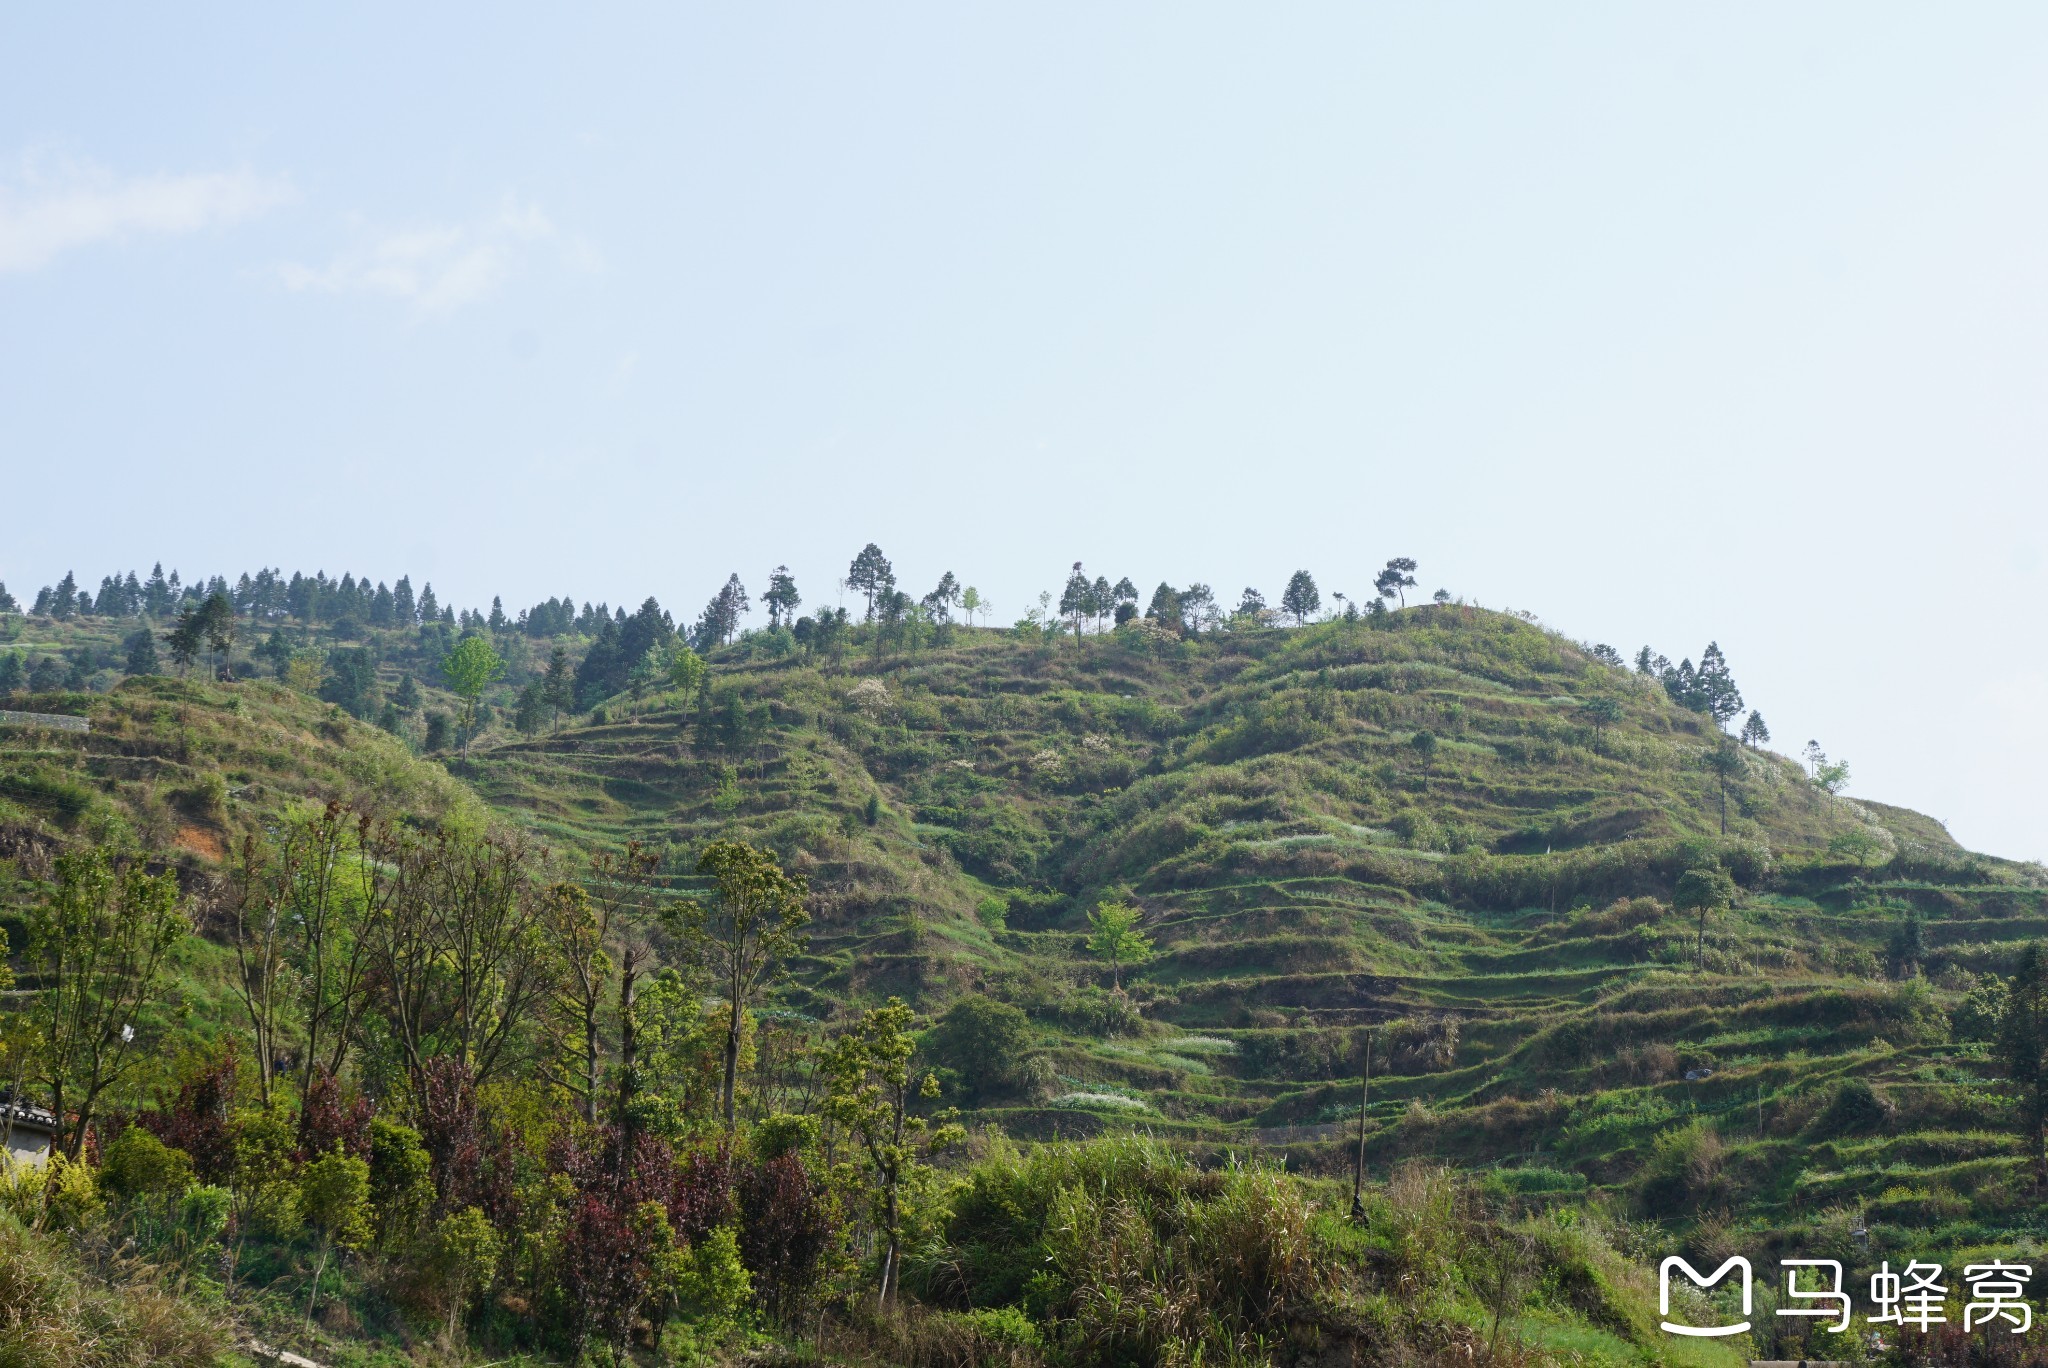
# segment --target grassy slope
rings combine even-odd
[[[1342,1163],[1341,1145],[1280,1128],[1338,1122],[1353,1110],[1357,1026],[1381,1022],[1398,1071],[1376,1087],[1373,1164],[1422,1153],[1501,1172],[1494,1181],[1526,1194],[1637,1186],[1652,1139],[1700,1112],[1719,1119],[1730,1149],[1701,1191],[1650,1191],[1641,1206],[1662,1217],[1728,1209],[1775,1230],[1859,1202],[1884,1239],[1935,1224],[1967,1243],[2018,1229],[2008,1186],[2018,1160],[1975,1046],[1949,1044],[1940,1014],[1969,970],[1998,966],[2018,941],[2047,929],[2038,870],[1965,854],[1929,819],[1901,808],[1827,799],[1787,759],[1755,753],[1731,788],[1725,845],[1707,723],[1522,619],[1470,610],[1421,609],[1386,631],[1340,624],[1193,647],[1027,646],[981,634],[952,648],[825,672],[787,660],[723,661],[710,696],[689,710],[662,696],[613,709],[610,722],[481,752],[469,774],[487,801],[569,841],[637,836],[672,845],[672,871],[707,837],[732,831],[775,842],[809,870],[822,893],[816,955],[801,977],[813,1009],[908,990],[933,1009],[969,985],[1010,997],[1039,1016],[1066,1092],[1124,1094],[1146,1105],[995,1108],[1013,1130],[1071,1134],[1134,1116],[1159,1130],[1222,1141],[1251,1126],[1313,1165]],[[1074,986],[1106,980],[1082,955],[1083,910],[1116,885],[1134,888],[1160,950],[1133,987],[1147,1020],[1139,1034],[1106,1037],[1075,1028]],[[1631,894],[1664,898],[1688,861],[1719,851],[1745,876],[1743,905],[1710,926],[1704,972],[1692,969],[1692,926],[1650,903],[1605,910]],[[1908,905],[1926,918],[1931,988],[1885,981],[1883,950]],[[1892,1115],[1874,1124],[1822,1114],[1831,1087],[1850,1076],[1875,1083]],[[1621,697],[1626,719],[1596,742],[1577,705],[1594,692]],[[734,696],[764,719],[760,734],[720,746]],[[973,911],[992,892],[1008,900],[1008,929],[991,932]],[[1867,863],[1829,862],[1830,841],[1861,837]],[[1424,728],[1440,739],[1427,764],[1411,739]]]
[[[1990,968],[2048,924],[2037,870],[1964,854],[1920,814],[1821,796],[1787,759],[1753,754],[1731,789],[1724,846],[1707,723],[1525,620],[1476,610],[1420,608],[1382,629],[1343,623],[1192,644],[1100,639],[1042,645],[977,631],[944,649],[826,669],[739,649],[720,660],[705,698],[648,697],[529,741],[493,736],[454,771],[492,807],[572,848],[639,838],[664,846],[678,888],[700,843],[723,833],[772,842],[814,879],[819,925],[793,999],[817,1015],[900,991],[932,1009],[977,986],[1033,1012],[1066,1093],[1121,1094],[1142,1106],[1015,1104],[991,1110],[1020,1134],[1073,1133],[1136,1118],[1161,1130],[1224,1143],[1254,1127],[1311,1166],[1341,1164],[1342,1145],[1301,1128],[1340,1121],[1353,1107],[1357,1027],[1377,1023],[1396,1072],[1375,1085],[1373,1165],[1420,1153],[1498,1172],[1492,1181],[1523,1194],[1569,1196],[1603,1185],[1639,1195],[1651,1141],[1700,1111],[1719,1122],[1727,1149],[1705,1185],[1647,1192],[1648,1214],[1681,1218],[1719,1210],[1776,1230],[1860,1203],[1882,1241],[1941,1226],[1953,1242],[1991,1241],[2016,1228],[2010,1181],[2019,1160],[1975,1046],[1949,1044],[1940,1016],[1968,969]],[[93,738],[8,732],[0,745],[1,818],[83,830],[124,823],[150,841],[210,854],[209,833],[290,793],[376,788],[394,800],[451,810],[470,801],[439,767],[270,683],[223,690],[156,680],[96,699]],[[1088,1029],[1091,986],[1107,979],[1082,953],[1085,908],[1116,886],[1134,889],[1160,952],[1132,984],[1145,1023],[1120,1036]],[[1667,895],[1686,862],[1718,851],[1745,876],[1743,905],[1709,928],[1705,971],[1692,970],[1691,928],[1660,907],[1616,899]],[[1908,904],[1926,919],[1931,988],[1883,981],[1882,950]],[[1831,1089],[1848,1077],[1879,1086],[1880,1116],[1828,1112]],[[1622,699],[1625,718],[1596,741],[1577,706],[1595,692]],[[1830,840],[1862,835],[1867,864],[1829,863]],[[1007,908],[1004,928],[976,912],[991,898]],[[1424,728],[1439,740],[1426,760],[1412,740]]]

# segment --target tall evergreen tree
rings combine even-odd
[[[157,674],[159,670],[159,662],[155,644],[155,636],[149,629],[143,628],[129,634],[124,641],[125,654],[124,671],[129,676],[147,676]]]
[[[1128,576],[1120,578],[1111,590],[1111,612],[1114,623],[1119,626],[1137,615],[1136,606],[1140,593]]]
[[[794,620],[795,612],[802,602],[797,586],[787,566],[779,564],[771,573],[764,601],[771,618],[771,626],[781,627]]]
[[[151,575],[143,586],[144,610],[151,618],[162,619],[170,612],[175,599],[165,576],[161,561],[154,563]]]
[[[951,622],[952,606],[961,601],[961,589],[955,574],[948,569],[931,592],[924,596],[923,603],[931,614],[934,621],[942,624]]]
[[[19,603],[12,594],[7,591],[4,581],[0,581],[0,613],[10,613],[19,612]]]
[[[1740,740],[1754,750],[1769,743],[1771,734],[1759,711],[1752,710],[1741,731]]]
[[[1152,595],[1144,615],[1149,620],[1177,633],[1184,633],[1187,628],[1182,616],[1182,597],[1168,583],[1161,581]]]
[[[441,617],[441,608],[430,583],[426,583],[420,593],[418,600],[418,609],[420,620],[424,623],[436,621]]]
[[[850,564],[846,583],[866,596],[868,620],[873,620],[877,596],[886,589],[893,589],[895,582],[893,567],[876,544],[870,541]]]
[[[1093,585],[1084,573],[1082,562],[1075,561],[1058,605],[1060,614],[1071,622],[1077,641],[1081,638],[1084,620],[1092,614],[1094,601]]]
[[[1312,576],[1305,570],[1297,570],[1290,579],[1282,595],[1281,604],[1282,609],[1296,618],[1297,626],[1304,625],[1308,615],[1319,610],[1321,603],[1320,592]]]
[[[550,710],[553,729],[558,733],[560,716],[564,712],[573,711],[575,707],[575,679],[564,648],[559,645],[553,648],[543,681],[543,697]]]
[[[410,628],[418,622],[417,607],[409,576],[402,575],[393,587],[393,623],[402,628]]]
[[[1717,643],[1710,642],[1694,675],[1694,685],[1698,710],[1713,717],[1717,725],[1723,727],[1743,709],[1744,702],[1728,668],[1726,660]]]
[[[2048,1187],[2048,955],[2038,941],[2023,948],[2007,988],[2007,1003],[1999,1024],[1993,1051],[2003,1075],[2021,1091],[2020,1123],[2035,1166],[2037,1182]]]

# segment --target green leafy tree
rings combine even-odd
[[[473,636],[462,639],[441,661],[441,670],[451,689],[464,701],[465,709],[462,725],[462,752],[466,759],[469,753],[469,745],[475,731],[479,704],[484,690],[504,672],[504,662],[486,637]]]
[[[968,586],[962,591],[960,603],[970,626],[974,625],[976,616],[985,610],[986,603],[978,589],[973,586]]]
[[[708,905],[695,899],[681,905],[677,913],[683,932],[725,995],[726,1015],[720,1106],[728,1132],[735,1128],[737,1076],[747,1012],[788,958],[805,948],[807,880],[782,870],[773,852],[736,841],[716,841],[707,846],[696,869],[714,880],[716,889]]]
[[[175,874],[150,875],[138,861],[118,870],[105,851],[90,847],[58,856],[54,888],[28,913],[25,964],[41,985],[31,1010],[41,1041],[42,1078],[60,1129],[58,1147],[73,1160],[79,1156],[100,1100],[136,1063],[137,1021],[155,1005],[162,990],[165,958],[187,928]]]
[[[794,620],[795,611],[801,604],[802,600],[793,577],[786,565],[778,565],[771,574],[763,602],[770,612],[771,626],[780,627]]]
[[[883,1246],[877,1301],[887,1306],[895,1289],[901,1263],[902,1195],[926,1157],[959,1142],[963,1132],[943,1113],[935,1130],[930,1119],[912,1113],[914,1098],[935,1099],[940,1092],[934,1075],[913,1069],[912,1011],[899,998],[891,997],[884,1006],[864,1012],[859,1023],[831,1044],[821,1061],[828,1086],[825,1114],[850,1137],[860,1173],[847,1175],[846,1187],[867,1192]]]
[[[1305,570],[1297,570],[1290,579],[1282,595],[1280,606],[1287,613],[1295,617],[1298,626],[1304,625],[1308,615],[1318,611],[1321,605],[1320,592],[1312,576]]]
[[[650,646],[629,672],[627,682],[632,697],[637,700],[658,683],[667,681],[668,675],[668,652],[660,646]]]
[[[369,1126],[369,1167],[370,1195],[380,1244],[396,1248],[418,1232],[436,1198],[432,1177],[432,1160],[417,1131],[382,1116],[373,1117]]]
[[[2003,1075],[2021,1091],[2020,1126],[2034,1161],[2037,1183],[2048,1188],[2048,954],[2037,941],[2021,950],[2012,977],[2007,981],[2005,1006],[1994,1040],[1995,1057]]]
[[[941,1015],[926,1039],[936,1061],[956,1072],[969,1092],[978,1097],[1010,1088],[1024,1077],[1024,1065],[1033,1045],[1029,1019],[1021,1009],[982,994],[972,994],[956,1001]]]
[[[198,608],[190,604],[181,609],[173,627],[161,634],[173,661],[182,676],[206,648],[205,622]]]
[[[696,651],[687,645],[679,644],[670,656],[668,671],[671,686],[683,695],[684,705],[698,695],[708,674],[708,665]]]
[[[214,672],[217,676],[223,674],[223,667],[227,666],[227,674],[231,677],[231,650],[237,634],[238,623],[231,602],[224,593],[213,593],[201,604],[196,614],[197,628],[207,648],[211,653]]]
[[[1709,917],[1713,912],[1725,910],[1732,906],[1736,892],[1734,882],[1727,872],[1716,866],[1686,870],[1677,881],[1673,906],[1679,912],[1696,916],[1698,928],[1696,944],[1696,968],[1704,968],[1704,935]]]
[[[1439,744],[1438,737],[1431,731],[1425,729],[1416,731],[1411,737],[1409,744],[1421,760],[1423,765],[1425,787],[1432,776],[1433,759]]]
[[[1595,749],[1599,748],[1603,742],[1605,729],[1620,722],[1625,712],[1620,701],[1611,695],[1599,694],[1586,699],[1580,706],[1580,712],[1593,727]]]
[[[539,678],[529,681],[519,692],[514,711],[514,725],[522,733],[530,737],[537,734],[547,723],[548,708],[545,696],[545,682]]]
[[[955,575],[948,569],[932,591],[923,598],[922,603],[936,623],[950,624],[953,607],[961,601],[962,591]]]
[[[1070,622],[1077,641],[1081,639],[1084,620],[1093,614],[1095,599],[1093,585],[1084,572],[1082,562],[1075,561],[1059,601],[1059,613]]]
[[[1151,956],[1152,940],[1137,928],[1141,914],[1137,908],[1120,900],[1102,902],[1087,915],[1090,928],[1088,945],[1092,953],[1110,965],[1116,991],[1121,992],[1121,971],[1126,964],[1135,967],[1143,963]]]
[[[1917,909],[1908,907],[1890,936],[1887,946],[1887,966],[1891,977],[1895,979],[1908,979],[1918,973],[1925,955],[1925,943],[1923,927]]]
[[[450,1344],[456,1343],[463,1314],[488,1285],[500,1259],[504,1241],[483,1210],[473,1205],[449,1213],[437,1223],[427,1244],[424,1268],[445,1311],[445,1337]]]
[[[355,1250],[367,1247],[373,1230],[368,1162],[345,1154],[338,1148],[309,1162],[301,1173],[299,1187],[301,1217],[317,1238],[319,1255],[310,1284],[305,1326],[310,1330],[321,1278],[335,1249]]]
[[[1728,830],[1728,794],[1730,782],[1744,772],[1745,765],[1738,746],[1724,739],[1702,754],[1701,762],[1716,778],[1718,789],[1720,834],[1726,837]]]
[[[876,544],[870,541],[850,564],[846,582],[848,586],[862,592],[866,599],[868,620],[873,621],[878,594],[894,589],[895,578],[891,564]]]

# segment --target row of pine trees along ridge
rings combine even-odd
[[[0,651],[0,692],[85,691],[114,671],[133,677],[202,662],[216,672],[232,659],[236,641],[269,629],[251,653],[256,661],[352,713],[400,731],[421,709],[418,678],[452,687],[454,707],[422,715],[420,742],[431,750],[463,745],[493,716],[483,694],[510,673],[518,686],[506,703],[514,727],[529,735],[620,694],[670,686],[692,691],[703,679],[703,654],[735,644],[753,604],[737,572],[712,596],[688,633],[650,596],[632,613],[562,595],[508,616],[497,597],[487,612],[441,604],[429,583],[416,597],[408,575],[390,586],[346,573],[338,579],[270,569],[185,583],[158,562],[145,579],[133,572],[103,577],[97,595],[80,587],[72,573],[38,591],[29,613],[59,622],[90,618],[171,622],[169,630],[136,629],[114,650],[76,652],[69,661]],[[1128,576],[1113,583],[1075,562],[1057,600],[1048,592],[1018,618],[1012,630],[1029,637],[1127,628],[1189,636],[1305,625],[1326,606],[1310,571],[1294,571],[1273,609],[1253,586],[1226,612],[1208,584],[1158,585],[1140,613],[1140,593]],[[921,598],[898,588],[894,566],[871,542],[852,559],[840,588],[861,595],[862,634],[877,657],[942,642],[959,625],[986,622],[994,605],[948,570]],[[855,623],[844,606],[799,616],[804,600],[787,566],[776,566],[761,599],[770,623],[750,649],[841,658],[853,645]],[[1642,648],[1633,661],[1637,672],[1658,679],[1673,700],[1726,726],[1744,705],[1718,644],[1708,643],[1697,666]],[[1336,614],[1350,621],[1383,613],[1416,585],[1414,559],[1394,556],[1376,575],[1365,603],[1341,592],[1331,594]],[[379,705],[377,636],[417,633],[400,685]],[[572,668],[566,643],[541,658],[503,660],[503,642],[586,641]],[[1761,714],[1752,711],[1738,734],[1752,748],[1771,739]],[[1593,703],[1594,727],[1605,727],[1616,705]],[[1620,653],[1596,643],[1592,656],[1620,668]],[[0,616],[21,609],[0,582]],[[487,653],[458,643],[480,637],[500,644]],[[1452,595],[1439,588],[1433,601],[1447,605]]]

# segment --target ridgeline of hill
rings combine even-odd
[[[753,637],[713,654],[710,680],[690,693],[621,694],[534,737],[487,729],[468,757],[416,758],[408,744],[272,681],[220,685],[137,678],[105,694],[36,695],[24,706],[90,716],[90,735],[14,728],[0,751],[0,816],[12,844],[124,826],[147,844],[217,861],[235,829],[296,796],[360,796],[435,816],[481,803],[572,851],[647,842],[680,890],[704,841],[731,834],[772,846],[811,880],[816,926],[787,1003],[818,1019],[898,992],[929,1013],[972,991],[1022,1006],[1047,1047],[1035,1075],[979,1089],[982,1114],[1023,1135],[1077,1134],[1134,1122],[1201,1143],[1289,1143],[1307,1166],[1342,1164],[1334,1129],[1353,1115],[1364,1028],[1378,1031],[1370,1163],[1421,1153],[1484,1169],[1515,1192],[1650,1191],[1692,1117],[1734,1118],[1706,1170],[1642,1209],[1667,1218],[1717,1211],[1776,1228],[1831,1210],[1988,1240],[2004,1229],[2020,1151],[1972,1034],[1966,995],[2048,924],[2040,870],[1967,853],[1918,813],[1823,793],[1787,758],[1729,745],[1709,718],[1674,705],[1654,679],[1616,668],[1519,616],[1435,605],[1370,619],[1184,640],[1142,625],[1079,640],[955,628],[948,644],[908,653],[811,658]],[[1118,995],[1086,945],[1088,909],[1114,895],[1136,902],[1156,949]],[[1682,872],[1712,862],[1733,874],[1740,896],[1700,927],[1669,905]],[[381,650],[389,697],[406,644]],[[40,625],[54,643],[93,629]]]

